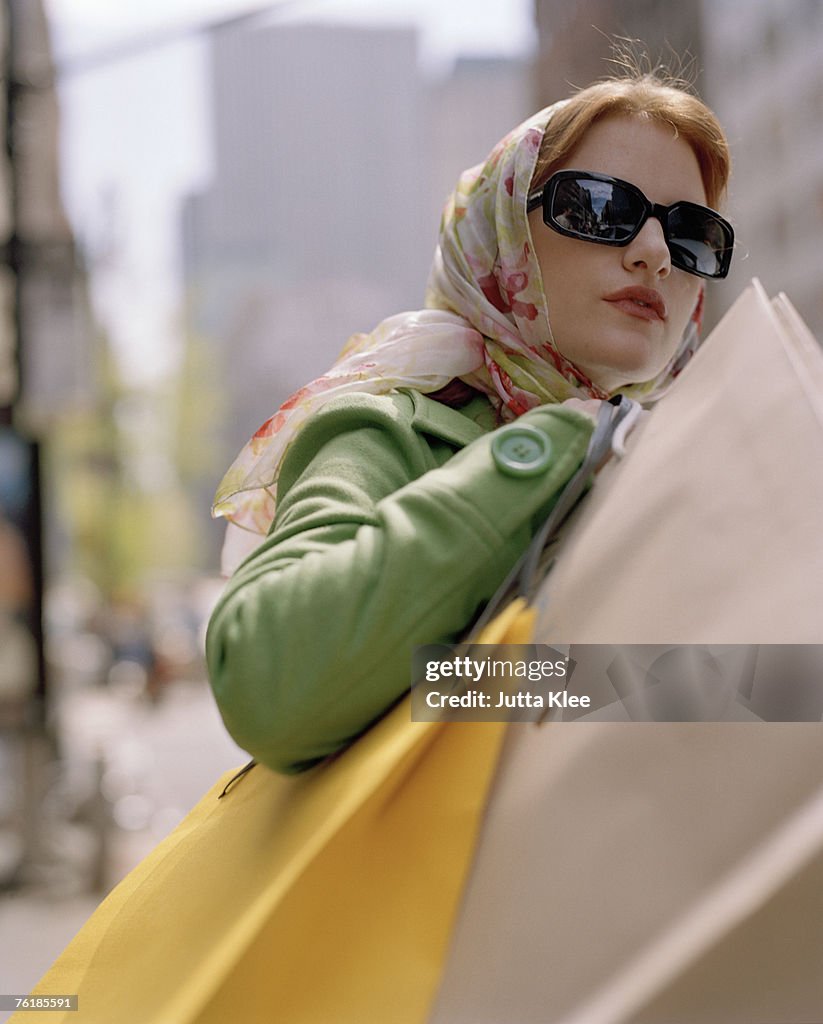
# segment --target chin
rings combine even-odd
[[[589,370],[581,366],[582,370],[597,386],[606,391],[612,393],[627,385],[639,383],[652,379],[660,370],[641,361],[635,362],[623,361],[620,365],[608,366],[601,366],[595,369]]]
[[[588,376],[604,390],[614,391],[623,386],[644,382],[656,377],[666,365],[672,355],[667,351],[665,358],[661,358],[659,341],[655,342],[647,338],[639,338],[635,336],[629,339],[622,338],[616,349],[622,358],[609,362],[605,361]]]

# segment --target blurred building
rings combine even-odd
[[[219,362],[219,387],[224,407],[212,411],[211,422],[219,421],[223,463],[233,456],[254,430],[291,392],[328,368],[351,333],[371,330],[383,317],[422,305],[442,206],[460,171],[481,161],[502,135],[531,112],[530,69],[523,61],[461,59],[449,76],[429,82],[420,70],[414,29],[305,24],[265,26],[235,26],[215,32],[212,39],[214,177],[209,189],[188,199],[183,210],[183,247],[189,311],[189,344],[210,350]],[[216,479],[201,479],[203,504],[211,500]]]
[[[432,82],[428,90],[426,123],[429,127],[428,166],[432,200],[429,229],[432,251],[436,242],[439,212],[462,171],[481,162],[503,136],[537,109],[533,94],[531,61],[500,57],[466,57],[458,58],[450,73]]]
[[[710,101],[729,134],[734,163],[729,209],[737,230],[738,249],[728,287],[736,294],[751,277],[759,276],[770,293],[785,290],[819,340],[823,340],[823,289],[821,285],[821,239],[823,235],[823,86],[823,4],[818,0],[750,0],[745,6],[745,17],[735,0],[714,0],[706,5],[704,50]]]
[[[536,83],[538,107],[565,97],[574,89],[583,87],[613,72],[614,45],[621,42],[636,54],[646,53],[653,65],[661,61],[677,73],[699,69],[702,65],[703,27],[701,0],[616,0],[534,0],[539,39],[539,56],[536,68]]]
[[[421,170],[421,93],[417,70],[416,36],[412,30],[319,25],[276,25],[223,29],[214,33],[211,44],[215,175],[210,189],[190,199],[184,211],[184,255],[192,331],[218,345],[228,409],[225,442],[232,454],[288,394],[330,365],[351,332],[365,330],[390,313],[421,303],[423,270],[430,256],[419,211],[427,189]]]
[[[6,158],[0,176],[0,232],[6,241],[7,260],[0,270],[0,406],[16,405],[18,415],[30,427],[42,431],[61,412],[88,398],[94,377],[92,373],[84,276],[59,193],[59,119],[52,53],[42,0],[7,0],[3,7],[7,59],[5,67],[6,100],[8,109]]]

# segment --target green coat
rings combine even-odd
[[[560,406],[541,406],[518,419],[549,436],[552,455],[549,467],[537,476],[511,476],[501,471],[490,446],[497,432],[492,407],[482,395],[457,411],[411,390],[385,396],[358,394],[332,400],[307,422],[289,448],[279,477],[277,514],[270,535],[233,575],[213,614],[207,636],[207,658],[212,685],[224,722],[237,743],[275,771],[299,772],[348,744],[409,689],[412,648],[420,644],[456,641],[520,555],[560,491],[582,461],[592,429],[589,417]]]

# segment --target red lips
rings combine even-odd
[[[605,301],[613,304],[628,314],[642,319],[666,321],[667,311],[665,303],[661,294],[653,289],[638,286],[630,286],[604,297]]]

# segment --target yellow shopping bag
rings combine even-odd
[[[231,774],[220,780],[171,835],[111,893],[37,986],[33,994],[78,994],[79,1013],[27,1013],[18,1024],[226,1024],[276,1021],[280,1024],[424,1024],[434,999],[505,728],[504,723],[412,723],[408,697],[341,756],[300,777],[282,778],[259,765],[218,798]],[[486,628],[480,642],[523,642],[523,619],[517,603]]]
[[[282,779],[259,765],[218,800],[229,774],[202,799],[178,828],[111,893],[37,986],[34,994],[78,993],[79,1013],[26,1013],[21,1024],[69,1022],[76,1024],[193,1024],[276,1021],[291,1024],[422,1023],[434,993],[502,735],[502,724],[411,723],[407,698],[340,758],[301,777]]]

